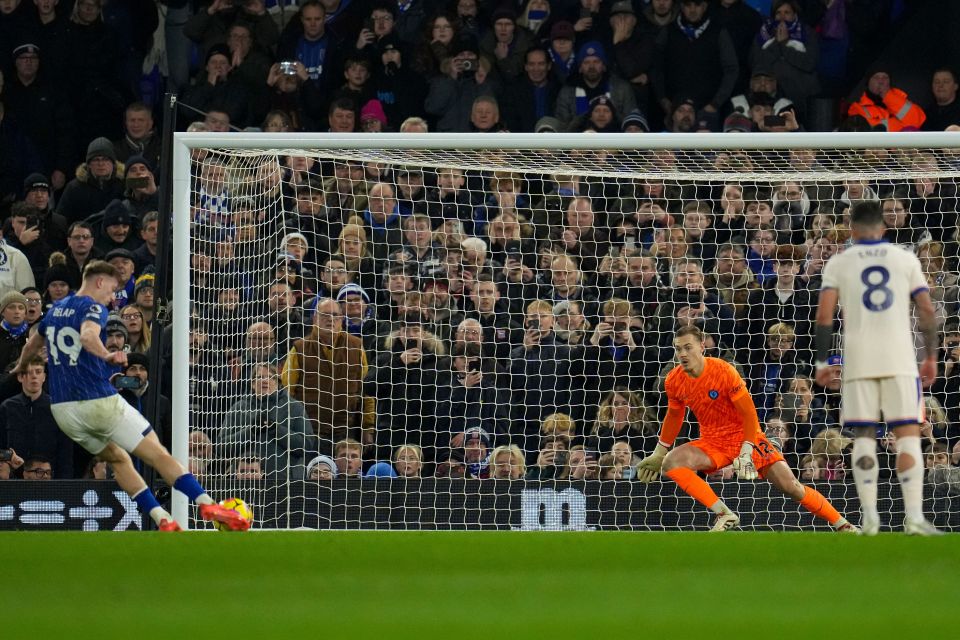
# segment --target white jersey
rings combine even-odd
[[[899,246],[881,240],[856,243],[829,259],[822,272],[822,289],[837,289],[843,316],[843,381],[901,375],[918,377],[918,369],[911,322],[911,302],[914,295],[929,289],[919,261],[915,255]]]

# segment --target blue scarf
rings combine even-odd
[[[710,20],[709,18],[705,20],[698,26],[687,23],[683,20],[682,14],[677,16],[677,24],[682,33],[690,40],[696,40],[701,36],[710,24]]]
[[[395,207],[391,215],[387,217],[385,221],[381,223],[374,221],[371,213],[368,209],[364,211],[364,218],[370,226],[372,230],[387,230],[389,226],[401,216],[401,214],[398,203]]]
[[[18,338],[26,333],[29,329],[29,324],[25,321],[19,325],[13,326],[4,319],[0,324],[13,338]]]
[[[589,106],[590,98],[588,98],[586,89],[579,85],[575,87],[576,115],[583,115],[589,111]],[[609,99],[611,96],[609,79],[605,83],[603,93],[598,95],[606,95]]]
[[[572,55],[566,60],[561,59],[554,49],[551,47],[548,51],[554,67],[561,70],[561,74],[565,79],[572,71],[576,60],[576,56]]]

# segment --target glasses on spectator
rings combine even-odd
[[[245,34],[230,34],[227,39],[236,40],[250,40],[252,36]]]
[[[35,299],[29,298],[26,300],[26,304],[32,306],[36,306],[42,304],[42,300],[40,299]]]
[[[81,241],[90,240],[94,237],[93,236],[89,234],[85,234],[83,235],[72,235],[68,238],[75,240]]]
[[[341,274],[343,273],[347,273],[347,269],[346,269],[342,267],[325,267],[325,270],[331,273]]]
[[[394,19],[392,15],[388,14],[386,15],[372,16],[372,20],[375,22],[393,22]]]
[[[23,474],[32,474],[36,475],[40,477],[52,477],[52,470],[43,468],[37,468],[35,469],[25,469]]]
[[[126,314],[122,314],[120,319],[125,320],[142,319],[142,314],[136,313],[130,313]]]

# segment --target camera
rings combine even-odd
[[[477,68],[477,61],[472,59],[462,59],[459,64],[460,68],[461,75],[466,78],[469,78],[475,76]]]
[[[0,462],[9,462],[12,458],[13,453],[12,449],[0,449]]]
[[[113,386],[119,390],[128,389],[134,390],[139,389],[142,385],[141,378],[134,376],[121,375],[113,379]]]
[[[279,64],[279,68],[282,74],[289,76],[293,76],[297,75],[296,62],[294,61],[281,61]]]

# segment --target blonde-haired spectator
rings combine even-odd
[[[623,386],[616,386],[604,396],[587,442],[592,451],[610,452],[615,442],[622,441],[629,443],[633,452],[638,453],[652,452],[656,444],[659,425],[655,414],[645,405],[642,395]]]
[[[394,450],[393,461],[393,465],[399,477],[404,478],[420,478],[422,473],[423,461],[423,452],[420,446],[413,444],[404,444],[399,446]]]
[[[491,454],[491,467],[490,478],[494,479],[511,480],[518,480],[523,478],[526,473],[526,466],[523,453],[518,446],[512,444],[496,447]]]

